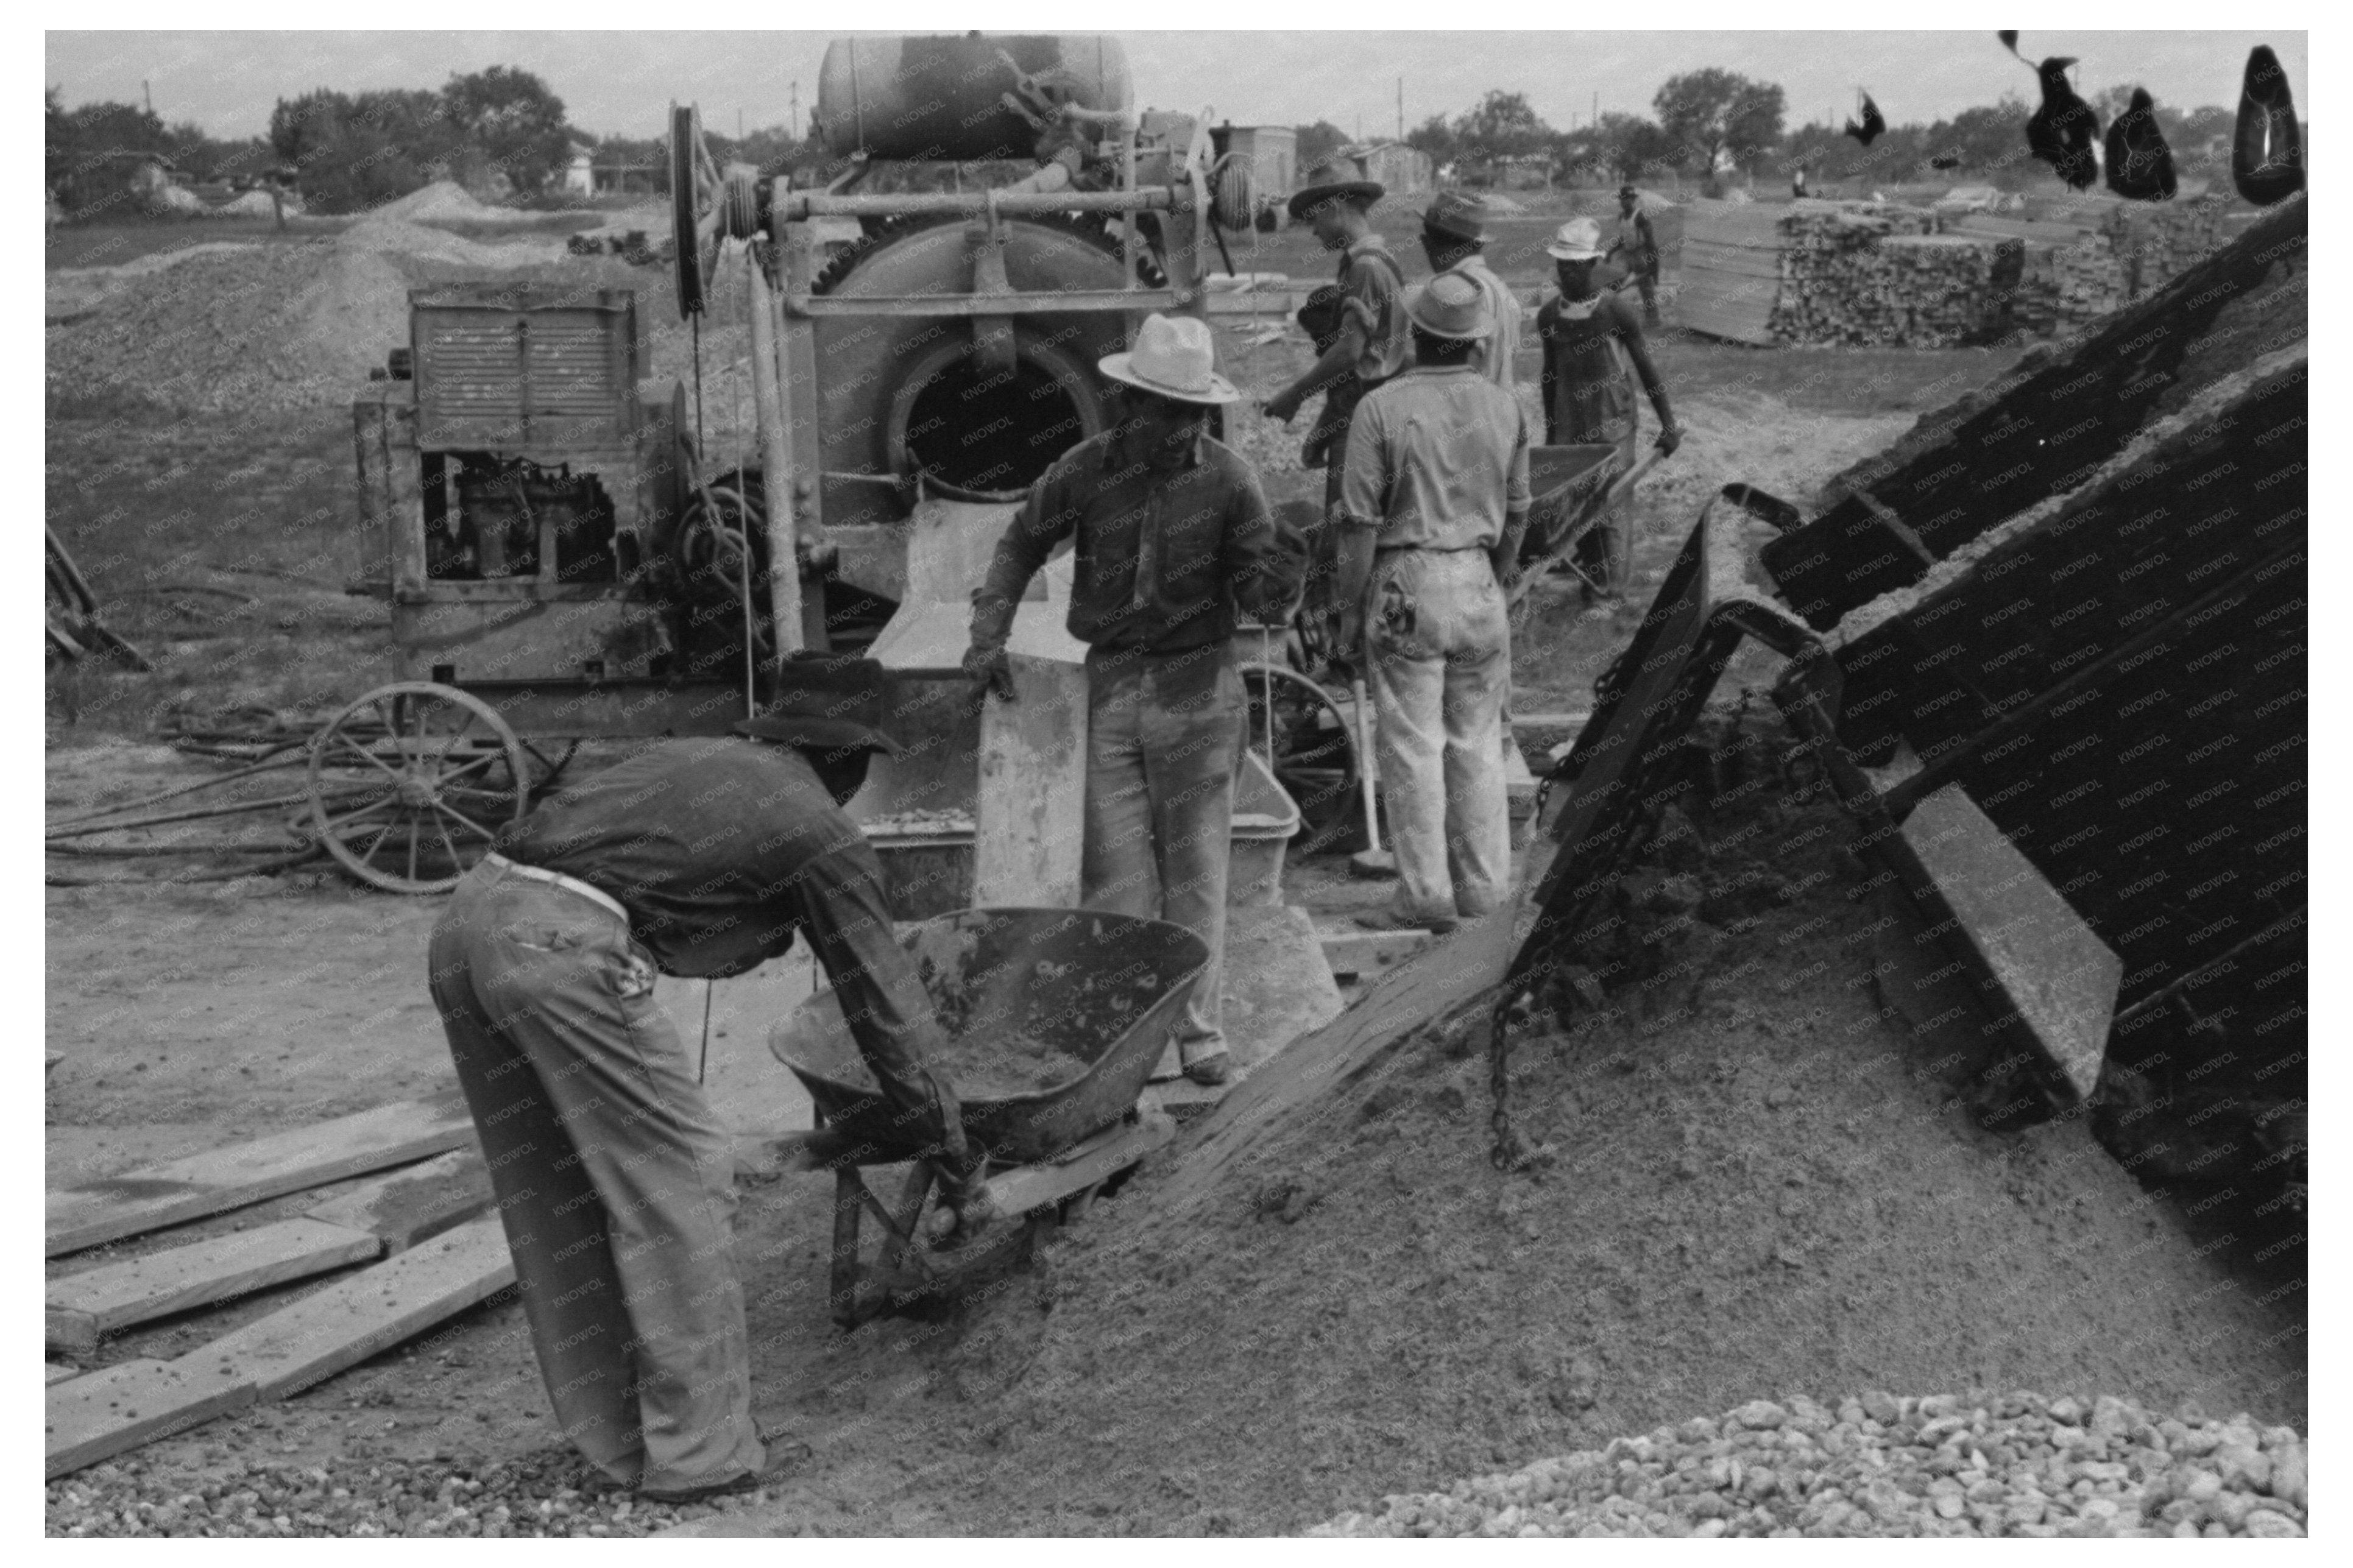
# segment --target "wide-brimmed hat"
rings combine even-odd
[[[1445,272],[1407,292],[1406,308],[1409,322],[1433,336],[1461,340],[1480,340],[1493,335],[1497,324],[1484,290],[1471,279],[1454,272]]]
[[[1486,205],[1476,196],[1460,191],[1442,191],[1433,197],[1422,218],[1425,228],[1455,238],[1483,245],[1487,237],[1485,231]]]
[[[1563,224],[1546,246],[1547,256],[1563,260],[1599,260],[1605,253],[1599,226],[1590,217],[1580,217]]]
[[[1365,178],[1362,164],[1353,158],[1336,155],[1308,173],[1303,188],[1289,198],[1288,210],[1293,219],[1304,219],[1314,210],[1334,201],[1347,201],[1367,208],[1385,195],[1385,185]]]
[[[1186,403],[1219,406],[1242,401],[1243,394],[1214,369],[1214,343],[1207,322],[1191,316],[1169,316],[1156,313],[1146,317],[1131,352],[1112,354],[1099,360],[1099,368],[1105,376],[1156,395]]]
[[[773,699],[758,717],[736,721],[735,733],[822,752],[865,748],[896,755],[902,748],[881,729],[888,700],[884,667],[872,659],[805,650],[787,658],[779,673]]]
[[[1636,185],[1630,183],[1620,186],[1618,194],[1620,197],[1632,196],[1640,198],[1641,193]]]

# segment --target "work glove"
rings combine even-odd
[[[1016,701],[1016,691],[1008,652],[1003,647],[987,648],[973,647],[968,649],[962,662],[963,670],[972,684],[971,700],[976,710],[992,693],[1007,702]]]
[[[1298,414],[1303,399],[1293,391],[1287,390],[1261,403],[1261,409],[1267,416],[1287,426]]]

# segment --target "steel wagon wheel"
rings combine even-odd
[[[1239,666],[1248,704],[1249,744],[1301,809],[1303,828],[1295,847],[1300,853],[1311,853],[1335,845],[1351,833],[1361,764],[1345,715],[1322,686],[1298,672],[1279,665],[1247,660]]]
[[[309,762],[311,827],[332,858],[352,875],[373,886],[402,894],[448,891],[488,850],[498,829],[528,810],[533,773],[523,744],[494,708],[467,692],[429,681],[389,684],[362,697],[339,712],[311,739]]]

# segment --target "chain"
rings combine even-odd
[[[1489,1042],[1491,1109],[1490,1118],[1491,1136],[1490,1163],[1499,1171],[1509,1173],[1524,1166],[1526,1153],[1510,1121],[1508,1100],[1509,1015],[1518,996],[1516,990],[1507,989],[1498,996],[1491,1016]]]

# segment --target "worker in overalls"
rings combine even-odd
[[[1433,275],[1455,271],[1479,286],[1495,319],[1495,331],[1475,346],[1472,362],[1490,381],[1510,393],[1515,385],[1514,363],[1523,334],[1523,308],[1514,291],[1489,267],[1484,255],[1487,241],[1484,202],[1471,194],[1450,190],[1435,195],[1423,216],[1422,244]]]
[[[1644,325],[1655,328],[1661,322],[1657,304],[1657,284],[1661,264],[1660,251],[1651,220],[1642,206],[1641,194],[1635,185],[1627,183],[1619,192],[1620,217],[1605,259],[1623,258],[1622,264],[1634,278],[1642,300]]]
[[[730,736],[663,741],[555,795],[499,833],[493,852],[462,879],[431,939],[429,984],[491,1173],[547,1393],[565,1436],[612,1478],[659,1500],[686,1500],[758,1485],[768,1458],[753,1421],[744,1295],[731,1248],[735,1198],[728,1134],[702,1090],[701,1052],[690,1055],[653,994],[657,973],[712,978],[740,974],[786,951],[798,931],[831,979],[861,1055],[899,1118],[946,1177],[960,1242],[985,1219],[984,1152],[965,1140],[956,1094],[924,1056],[944,1042],[924,986],[894,936],[878,858],[841,807],[862,784],[871,752],[898,749],[882,732],[883,674],[871,661],[810,654],[789,661],[775,704]]]
[[[1354,160],[1335,157],[1314,170],[1287,205],[1293,219],[1308,223],[1324,249],[1340,255],[1341,318],[1338,333],[1306,372],[1262,405],[1262,412],[1287,426],[1310,396],[1329,390],[1316,429],[1326,468],[1324,511],[1311,541],[1305,612],[1312,624],[1327,632],[1337,607],[1333,587],[1345,454],[1353,409],[1363,396],[1407,368],[1411,344],[1403,309],[1404,279],[1401,264],[1371,226],[1369,213],[1384,194],[1384,185],[1365,178]]]
[[[1119,387],[1112,428],[1071,448],[1039,478],[999,542],[974,608],[965,666],[978,700],[1015,699],[1007,644],[1027,584],[1062,540],[1075,540],[1068,632],[1088,646],[1088,756],[1081,868],[1085,908],[1178,923],[1200,936],[1210,956],[1176,1032],[1180,1068],[1195,1082],[1216,1085],[1229,1077],[1230,1055],[1222,1026],[1222,967],[1233,778],[1240,761],[1246,700],[1231,647],[1237,609],[1262,619],[1278,618],[1299,589],[1304,545],[1279,531],[1251,465],[1207,432],[1208,413],[1243,396],[1215,368],[1209,327],[1197,317],[1150,316],[1131,352],[1102,358],[1100,371]]]
[[[1509,822],[1501,724],[1510,668],[1507,593],[1530,505],[1527,420],[1516,398],[1487,379],[1472,360],[1473,346],[1493,336],[1496,321],[1479,285],[1457,272],[1443,272],[1408,296],[1416,366],[1359,404],[1346,461],[1340,562],[1343,648],[1363,647],[1377,712],[1378,771],[1393,837],[1398,890],[1389,909],[1356,918],[1370,929],[1427,929],[1440,933],[1501,908],[1510,889]]]
[[[1621,294],[1600,288],[1595,271],[1605,255],[1599,227],[1591,218],[1577,218],[1561,226],[1546,248],[1556,264],[1559,294],[1538,310],[1537,329],[1544,351],[1540,386],[1547,444],[1599,444],[1618,447],[1617,472],[1629,471],[1635,462],[1639,432],[1635,382],[1648,394],[1661,426],[1655,446],[1671,455],[1683,441],[1664,386],[1647,350],[1641,322]],[[1631,577],[1631,529],[1621,504],[1603,516],[1579,542],[1575,555],[1588,583],[1587,596],[1622,597]],[[1550,555],[1561,542],[1539,531],[1525,545],[1530,556]]]

